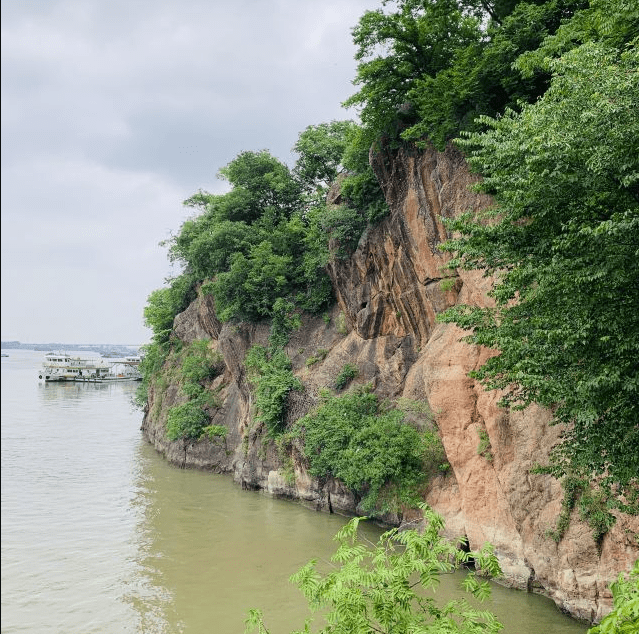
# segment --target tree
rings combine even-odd
[[[549,63],[554,75],[550,88],[536,104],[523,106],[520,113],[509,111],[499,119],[483,118],[488,132],[469,134],[459,145],[470,152],[469,163],[485,177],[480,189],[493,195],[498,204],[488,213],[474,217],[468,214],[448,225],[461,236],[448,242],[444,249],[456,252],[450,266],[482,270],[497,277],[492,292],[496,308],[455,307],[443,317],[473,331],[468,340],[500,351],[474,374],[488,387],[507,390],[502,402],[523,407],[534,401],[552,408],[555,422],[565,424],[562,443],[554,451],[551,472],[558,476],[569,474],[598,479],[606,490],[627,495],[623,508],[638,511],[639,381],[639,117],[639,54],[635,43],[623,51],[599,42],[587,42]]]
[[[271,315],[274,302],[281,297],[288,297],[292,292],[292,283],[290,277],[293,270],[291,257],[275,253],[271,242],[265,240],[252,248],[247,256],[237,251],[231,258],[231,264],[228,271],[220,272],[212,283],[206,287],[216,297],[216,309],[219,318],[224,321],[234,318],[245,319],[249,321],[258,321]]]
[[[271,317],[276,299],[295,299],[302,308],[314,312],[325,309],[333,299],[332,287],[325,270],[328,237],[320,234],[315,217],[318,205],[309,206],[305,191],[311,185],[304,183],[282,163],[267,152],[241,152],[219,173],[234,187],[224,195],[214,195],[200,190],[183,203],[200,213],[185,221],[177,234],[169,242],[169,258],[184,265],[186,275],[194,282],[203,282],[202,290],[215,296],[218,315],[223,321],[234,319],[260,320]],[[346,121],[308,128],[300,137],[300,158],[307,161],[301,170],[310,179],[328,178],[338,167],[345,134],[354,124]],[[174,302],[167,302],[171,291],[166,291],[162,297],[154,295],[149,314],[158,322],[160,302],[166,309],[164,331],[171,329],[165,324],[172,323]],[[319,164],[322,154],[325,161]]]
[[[268,209],[273,210],[278,218],[288,217],[299,205],[302,190],[287,166],[264,150],[260,152],[244,151],[226,166],[219,170],[219,176],[225,179],[233,186],[233,190],[223,198],[225,202],[232,202],[227,208],[227,220],[242,220],[250,224],[264,215]]]
[[[590,0],[567,21],[565,15],[555,33],[546,37],[540,46],[521,55],[516,61],[516,66],[526,78],[539,69],[547,71],[551,69],[552,62],[566,52],[584,43],[597,41],[611,48],[622,49],[636,39],[639,32],[639,7],[636,3],[625,0]]]
[[[152,329],[154,343],[161,344],[168,341],[173,325],[175,315],[184,310],[195,297],[194,281],[191,276],[184,274],[170,280],[168,286],[154,291],[150,294],[147,300],[147,305],[144,309],[144,315],[145,325]]]
[[[322,610],[326,626],[319,630],[319,634],[369,634],[376,632],[383,634],[437,634],[441,633],[472,634],[499,632],[503,627],[490,612],[476,610],[464,599],[453,600],[441,606],[423,590],[436,589],[441,574],[449,573],[472,559],[483,574],[497,577],[502,573],[490,546],[486,545],[479,551],[468,553],[440,536],[444,520],[427,507],[423,507],[426,526],[422,534],[414,530],[399,532],[396,528],[384,533],[372,549],[359,540],[357,530],[361,518],[354,518],[340,530],[334,538],[340,544],[332,558],[336,569],[326,574],[319,573],[315,559],[302,567],[291,579],[302,591],[312,612]],[[479,581],[474,572],[468,572],[461,586],[480,601],[491,595],[488,581]],[[256,631],[260,634],[268,634],[261,610],[250,610],[246,631]],[[291,634],[310,633],[310,619],[302,629]]]
[[[362,126],[358,126],[349,131],[347,143],[342,160],[348,176],[342,180],[340,186],[341,197],[346,206],[357,213],[363,222],[375,223],[388,213],[389,209],[383,192],[369,161],[370,150],[377,140],[377,134],[373,129]]]
[[[479,18],[464,13],[462,8],[456,0],[400,0],[397,4],[397,11],[386,14],[382,9],[366,11],[353,31],[353,39],[357,49],[355,57],[359,63],[354,83],[361,86],[360,90],[343,103],[346,107],[361,106],[361,119],[364,126],[371,129],[375,136],[390,135],[396,139],[403,115],[410,121],[410,109],[406,109],[407,96],[418,80],[435,75],[449,66],[457,50],[481,39]]]
[[[513,63],[525,52],[537,49],[546,36],[555,32],[565,18],[583,5],[583,0],[552,0],[537,3],[531,2],[514,3],[505,14],[503,6],[499,13],[502,19],[488,23],[481,38],[459,47],[453,52],[448,66],[434,74],[427,74],[416,80],[406,97],[414,110],[417,121],[401,133],[403,139],[420,141],[426,138],[443,151],[447,141],[458,135],[460,131],[484,130],[480,115],[494,116],[504,112],[505,108],[518,109],[520,102],[534,103],[549,86],[550,73],[547,68],[538,67],[525,75]]]
[[[293,172],[297,178],[312,192],[319,190],[324,193],[334,181],[342,169],[342,161],[349,134],[357,125],[351,121],[334,121],[313,126],[308,126],[299,136],[293,150],[299,155]]]
[[[232,257],[236,252],[247,255],[252,247],[261,240],[261,232],[242,221],[218,220],[207,214],[185,222],[171,245],[169,254],[171,259],[183,262],[198,280],[204,280],[230,268]]]
[[[441,149],[462,130],[478,129],[477,116],[482,115],[496,116],[507,107],[516,108],[520,101],[532,103],[546,90],[551,75],[546,68],[538,67],[524,76],[513,64],[522,53],[537,49],[546,36],[554,34],[563,22],[586,4],[586,0],[541,0],[534,2],[471,0],[398,0],[394,11],[386,12],[382,9],[366,12],[352,32],[359,62],[355,83],[362,87],[343,104],[361,107],[361,119],[370,145],[383,136],[393,145],[400,145],[402,141],[431,142]]]

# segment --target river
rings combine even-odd
[[[6,350],[10,357],[2,358],[1,507],[2,551],[1,589],[1,634],[221,634],[242,633],[248,608],[263,608],[271,634],[283,634],[302,627],[307,613],[300,593],[287,578],[310,559],[328,560],[335,547],[332,538],[347,518],[310,511],[300,505],[240,489],[230,477],[177,469],[167,464],[143,439],[140,430],[142,414],[131,406],[135,383],[99,384],[41,383],[36,374],[45,353],[25,350]],[[505,634],[583,634],[588,628],[560,613],[549,599],[494,585],[492,599],[483,605],[505,623]],[[444,599],[456,595],[459,578],[445,577],[439,591]],[[375,539],[382,529],[369,523],[363,529],[369,539]]]

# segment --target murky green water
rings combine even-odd
[[[36,370],[44,354],[28,351],[12,351],[2,361],[2,634],[86,634],[155,633],[222,634],[243,632],[247,609],[262,607],[272,634],[285,633],[301,627],[307,614],[303,598],[287,578],[311,558],[328,559],[334,548],[332,537],[347,519],[310,511],[299,505],[239,489],[228,477],[174,469],[143,441],[139,429],[142,415],[128,404],[136,385],[38,384]],[[583,634],[588,628],[562,615],[548,599],[495,586],[492,600],[484,606],[496,613],[510,634]],[[456,595],[459,579],[446,576],[439,591],[443,598]],[[370,524],[363,529],[374,540],[382,529]]]

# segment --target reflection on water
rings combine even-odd
[[[242,490],[227,477],[180,470],[168,466],[149,445],[140,445],[139,452],[138,494],[135,499],[143,519],[138,526],[138,570],[143,577],[146,590],[144,597],[129,595],[129,601],[139,611],[141,623],[150,623],[160,632],[242,632],[244,619],[250,607],[263,607],[269,614],[269,623],[274,632],[289,632],[294,626],[301,627],[307,614],[303,597],[289,581],[289,576],[314,556],[329,558],[334,549],[333,536],[347,519],[341,517],[313,513],[298,505]],[[381,531],[372,525],[364,528],[373,540]]]
[[[250,607],[262,607],[272,634],[299,629],[308,615],[302,595],[287,579],[311,558],[327,561],[334,550],[333,536],[346,519],[309,511],[301,506],[239,489],[229,477],[175,469],[140,438],[141,413],[130,407],[136,384],[38,383],[35,373],[43,354],[18,351],[2,361],[2,634],[60,634],[224,634],[244,631],[243,621]],[[506,634],[583,634],[587,628],[561,615],[545,598],[496,587],[488,605],[506,625]],[[457,595],[458,578],[444,576],[438,595],[443,599]],[[375,541],[381,530],[373,524],[363,525],[368,538]]]
[[[133,565],[135,549],[133,541],[136,519],[130,504],[135,445],[139,442],[140,413],[131,410],[127,385],[121,384],[102,391],[94,385],[37,383],[36,372],[43,354],[16,350],[2,365],[2,514],[2,633],[22,632],[50,634],[138,632],[135,612],[120,600],[123,577]]]
[[[68,401],[73,401],[89,409],[95,405],[97,391],[97,401],[121,394],[127,395],[131,398],[135,395],[136,384],[132,382],[95,383],[66,381],[62,382],[46,382],[38,381],[38,395],[44,403],[54,403],[56,407],[69,407]]]

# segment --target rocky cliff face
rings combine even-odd
[[[302,329],[294,333],[286,349],[306,390],[291,393],[287,416],[292,421],[305,414],[316,403],[318,390],[330,384],[345,363],[355,363],[361,371],[356,382],[373,383],[375,391],[382,396],[426,399],[437,415],[437,423],[452,471],[432,481],[426,501],[445,518],[450,536],[466,535],[472,549],[489,540],[495,547],[508,583],[522,588],[545,591],[563,609],[580,618],[599,619],[612,607],[607,584],[638,557],[639,518],[619,515],[614,528],[605,536],[600,554],[586,525],[575,515],[564,539],[558,544],[545,535],[554,526],[561,507],[562,492],[558,483],[548,476],[530,474],[531,467],[544,461],[558,437],[558,429],[548,425],[549,413],[535,406],[515,413],[498,407],[499,394],[485,391],[467,375],[492,353],[463,343],[463,332],[451,324],[437,324],[436,314],[456,303],[486,305],[489,282],[476,272],[459,272],[442,291],[446,256],[436,248],[447,236],[440,219],[491,204],[489,199],[468,190],[473,180],[460,153],[450,149],[443,153],[432,150],[375,154],[371,159],[391,209],[390,216],[363,235],[352,258],[334,261],[328,266],[338,300],[329,325],[322,318],[304,317]],[[251,392],[244,373],[243,356],[254,343],[266,344],[268,325],[222,325],[216,318],[212,298],[203,296],[175,319],[174,332],[184,343],[204,338],[224,356],[225,372],[212,383],[224,403],[211,422],[228,427],[226,441],[168,442],[164,431],[168,409],[179,401],[179,388],[173,385],[151,392],[143,427],[146,437],[174,464],[231,473],[243,487],[262,489],[273,495],[295,498],[319,510],[357,513],[359,500],[337,480],[319,481],[310,477],[295,446],[284,457],[267,441],[251,415]],[[391,523],[410,523],[417,515],[409,513],[382,518]],[[306,360],[320,349],[328,351],[324,360],[307,367]],[[480,434],[491,443],[479,455]]]

